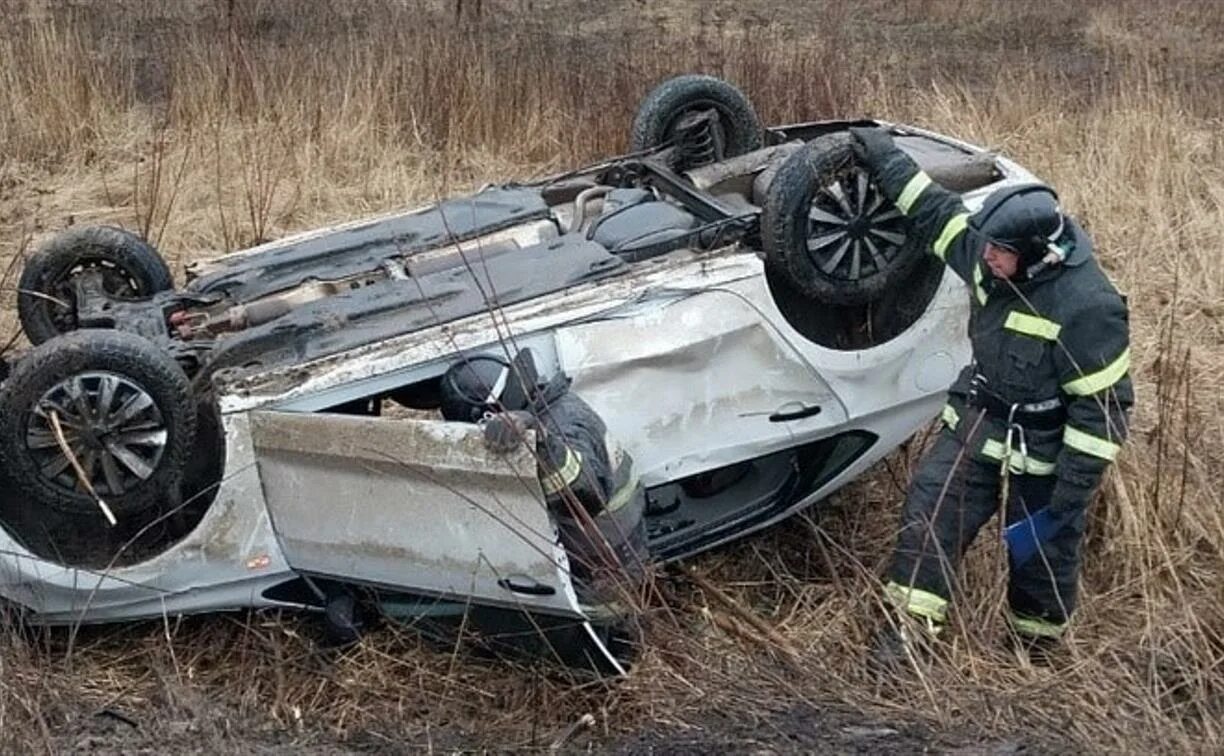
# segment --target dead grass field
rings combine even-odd
[[[1129,296],[1138,405],[1129,443],[1091,511],[1082,607],[1069,641],[1072,662],[1059,672],[1023,665],[998,650],[1005,575],[993,525],[972,554],[945,656],[919,675],[881,682],[866,675],[862,661],[877,573],[887,553],[905,479],[920,442],[821,510],[691,565],[765,620],[796,651],[793,658],[751,637],[723,608],[684,579],[663,580],[670,607],[651,616],[643,659],[623,684],[592,686],[549,669],[482,662],[386,629],[341,657],[320,654],[297,621],[261,614],[89,631],[68,652],[62,635],[28,640],[0,632],[0,751],[301,752],[546,749],[558,732],[587,712],[597,720],[571,747],[616,750],[902,751],[1025,743],[1036,751],[1220,753],[1224,745],[1224,212],[1224,6],[1213,2],[930,0],[584,3],[577,0],[487,0],[479,2],[388,0],[0,1],[0,339],[16,332],[13,291],[21,254],[70,223],[115,222],[149,236],[176,265],[315,225],[426,201],[489,181],[535,175],[623,149],[636,100],[667,74],[697,70],[726,76],[749,92],[768,122],[864,114],[918,124],[999,148],[1050,181],[1098,240],[1103,265]]]

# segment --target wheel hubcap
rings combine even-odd
[[[818,189],[812,201],[808,217],[807,251],[810,260],[828,276],[848,281],[857,281],[881,273],[895,259],[906,239],[903,214],[879,192],[864,171],[856,168],[833,182]]]
[[[154,474],[164,453],[168,434],[163,416],[155,401],[141,386],[122,376],[107,372],[88,372],[76,375],[57,383],[40,398],[31,413],[26,432],[26,447],[44,478],[69,491],[82,491],[84,487],[72,462],[62,449],[61,440],[69,449],[96,493],[105,496],[121,495]],[[63,437],[56,433],[56,420]]]

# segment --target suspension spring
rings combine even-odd
[[[710,110],[700,113],[687,116],[678,123],[675,130],[676,160],[676,170],[689,170],[716,162],[719,158],[719,147],[714,125],[715,113]]]

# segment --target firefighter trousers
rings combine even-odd
[[[912,613],[939,622],[945,618],[948,600],[952,594],[960,561],[979,531],[999,508],[1003,485],[1000,463],[974,454],[962,439],[945,427],[917,470],[907,494],[898,539],[887,577],[889,598]],[[1047,507],[1057,477],[1053,475],[1009,474],[1008,497],[1002,518],[1009,557],[1009,620],[1019,634],[1044,637],[1059,637],[1074,608],[1085,517],[1082,506],[1075,511],[1051,512]]]

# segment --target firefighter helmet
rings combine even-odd
[[[1019,254],[1022,271],[1039,263],[1064,232],[1065,224],[1056,193],[1045,184],[1031,183],[1001,188],[989,195],[979,210],[970,217],[969,226],[984,239]]]
[[[450,366],[441,379],[441,411],[444,418],[451,421],[476,422],[482,419],[486,412],[525,410],[529,405],[531,392],[537,380],[535,365],[529,350],[523,349],[512,363],[491,355],[481,355],[465,358]]]

